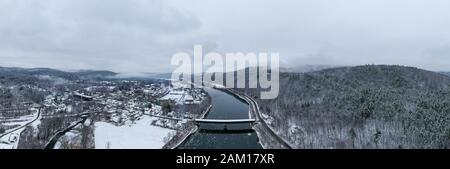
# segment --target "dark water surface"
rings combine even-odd
[[[178,148],[183,149],[260,149],[262,148],[258,141],[257,133],[252,129],[250,124],[203,124],[199,126],[199,130],[182,143]],[[249,118],[249,107],[246,103],[227,93],[214,89],[204,88],[212,98],[212,108],[206,117],[208,119],[245,119]]]

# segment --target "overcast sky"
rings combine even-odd
[[[174,53],[192,51],[195,44],[203,45],[206,50],[222,53],[229,52],[279,52],[282,66],[294,66],[308,64],[333,65],[388,64],[410,65],[431,70],[450,70],[450,1],[446,0],[223,0],[63,0],[0,0],[0,66],[37,67],[48,67],[62,69],[105,69],[120,72],[162,72],[171,70],[170,59]]]

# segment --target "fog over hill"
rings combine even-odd
[[[300,66],[281,68],[280,67],[280,72],[292,72],[301,73],[308,72],[317,71],[330,68],[340,67],[342,66],[330,65],[300,65]]]
[[[280,73],[280,93],[278,98],[270,100],[257,100],[266,119],[277,132],[298,148],[450,148],[450,77],[437,73],[411,67],[376,65],[334,68],[319,71],[304,73]],[[242,91],[256,96],[259,92],[254,89],[242,89]]]

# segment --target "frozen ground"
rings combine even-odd
[[[20,135],[25,128],[21,128],[8,134],[0,138],[0,149],[16,149],[18,145],[19,141]]]
[[[112,124],[104,122],[95,122],[95,145],[96,149],[159,149],[163,147],[165,143],[164,138],[168,136],[170,132],[175,131],[169,129],[153,126],[151,124],[152,120],[156,119],[151,117],[146,116],[142,116],[142,119],[139,120],[132,124],[121,126],[116,126]]]
[[[34,113],[30,115],[23,116],[10,122],[4,121],[0,122],[5,126],[12,125],[18,125],[18,127],[13,128],[6,131],[5,132],[5,133],[0,135],[0,149],[17,149],[21,133],[25,130],[25,127],[30,125],[31,126],[35,128],[40,124],[40,121],[41,117],[40,117],[37,109],[31,109],[35,112]]]

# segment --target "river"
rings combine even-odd
[[[176,148],[183,149],[261,149],[262,147],[258,142],[258,138],[256,132],[252,128],[250,124],[201,124],[198,131],[193,134],[180,145]],[[225,92],[214,89],[206,88],[205,89],[211,97],[212,101],[212,108],[205,118],[210,119],[245,119],[249,118],[249,105],[237,98]]]

